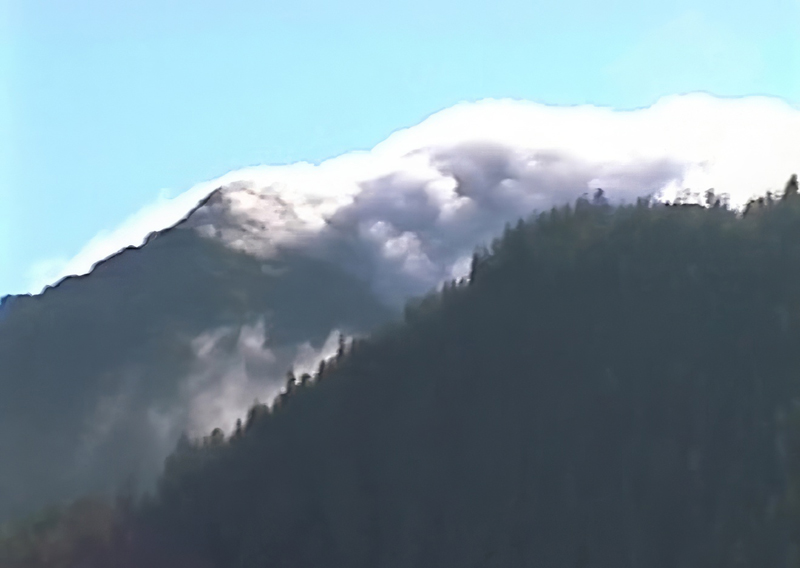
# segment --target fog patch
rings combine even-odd
[[[148,410],[151,425],[157,438],[168,441],[170,450],[181,433],[185,433],[192,438],[200,438],[217,427],[227,434],[234,431],[237,420],[244,420],[250,407],[256,402],[269,403],[284,389],[289,370],[299,377],[305,373],[312,375],[317,371],[320,362],[335,355],[342,340],[347,345],[352,340],[337,329],[331,331],[323,343],[316,346],[307,341],[298,344],[274,346],[270,344],[269,330],[263,318],[254,323],[241,326],[225,326],[202,334],[191,341],[195,359],[192,372],[180,382],[178,400],[168,411],[160,411],[156,405]]]

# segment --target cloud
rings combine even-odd
[[[214,427],[220,427],[230,432],[238,418],[243,417],[247,409],[255,399],[268,400],[276,394],[280,385],[279,378],[285,371],[282,366],[276,370],[280,357],[267,346],[267,338],[264,321],[260,320],[252,325],[245,325],[240,328],[222,328],[200,335],[192,343],[196,358],[195,371],[181,383],[180,401],[176,409],[188,413],[180,425],[194,436],[206,434]]]
[[[321,361],[329,359],[335,355],[338,349],[339,345],[340,330],[334,329],[329,334],[327,338],[319,348],[315,348],[310,342],[304,342],[298,346],[296,352],[292,367],[294,373],[298,376],[306,373],[313,376],[317,370]],[[352,337],[347,337],[346,340],[348,344]]]
[[[688,187],[700,193],[710,188],[730,193],[733,204],[741,204],[755,193],[780,190],[790,174],[800,168],[800,146],[796,134],[800,126],[800,112],[782,101],[763,97],[722,99],[703,94],[665,98],[646,110],[622,111],[593,107],[558,107],[508,100],[463,104],[434,115],[421,124],[395,134],[368,153],[350,154],[315,166],[307,164],[247,169],[191,221],[204,233],[248,253],[268,257],[280,246],[297,248],[307,254],[333,260],[367,280],[386,302],[397,305],[464,270],[473,249],[499,233],[505,223],[574,199],[601,186],[613,200],[621,203],[648,194],[670,197]]]
[[[627,112],[592,106],[559,107],[514,100],[491,100],[460,104],[435,114],[418,125],[396,132],[370,151],[350,153],[316,165],[305,163],[247,168],[200,185],[171,200],[163,199],[133,216],[116,231],[94,238],[60,273],[86,272],[93,262],[127,244],[140,242],[149,231],[168,226],[217,186],[224,190],[192,217],[189,226],[236,249],[267,258],[279,247],[292,247],[310,255],[331,259],[367,280],[386,301],[396,305],[448,278],[465,272],[472,249],[497,235],[505,223],[574,199],[601,186],[612,201],[631,201],[648,193],[670,197],[686,187],[701,193],[710,188],[729,193],[733,204],[741,204],[754,194],[780,190],[790,175],[800,169],[800,111],[779,99],[764,97],[721,98],[701,93],[663,98],[651,107]],[[697,20],[676,23],[696,32]]]
[[[237,419],[243,419],[255,400],[270,403],[286,384],[286,373],[291,369],[298,377],[303,373],[313,374],[321,361],[334,355],[338,347],[340,330],[334,328],[318,347],[308,341],[277,346],[271,342],[264,320],[260,319],[254,323],[240,326],[225,326],[202,333],[191,341],[193,356],[192,371],[180,380],[178,396],[168,408],[160,408],[158,404],[149,404],[147,411],[147,428],[153,432],[150,438],[156,440],[161,460],[172,449],[176,438],[184,431],[193,437],[201,437],[217,427],[228,433],[233,431]],[[124,415],[127,392],[123,386],[122,390],[112,397],[101,398],[91,422],[91,442],[96,443],[96,438],[110,430],[108,423],[113,419]]]
[[[230,434],[238,418],[243,418],[255,399],[269,401],[280,391],[283,378],[293,359],[306,346],[283,346],[275,348],[269,345],[264,319],[251,324],[224,326],[201,333],[189,341],[190,352],[189,371],[178,378],[175,395],[154,399],[153,394],[141,378],[149,370],[136,365],[120,369],[115,374],[120,379],[108,393],[98,395],[83,421],[84,425],[74,460],[69,466],[69,474],[75,480],[105,471],[111,485],[129,474],[145,487],[149,486],[182,433],[199,438],[219,426]]]
[[[237,419],[244,420],[254,401],[270,402],[285,388],[287,371],[292,368],[297,376],[307,372],[313,375],[321,360],[333,356],[338,348],[339,330],[333,328],[319,344],[308,341],[278,344],[272,341],[265,317],[246,324],[233,324],[214,328],[186,339],[189,354],[185,371],[174,377],[174,385],[159,393],[144,379],[156,369],[146,363],[126,363],[107,376],[102,389],[85,392],[86,409],[81,411],[79,436],[75,441],[74,452],[69,459],[62,459],[56,477],[60,487],[113,492],[123,483],[132,482],[140,489],[152,488],[166,457],[174,450],[176,441],[184,433],[199,439],[219,427],[227,434],[233,433]],[[0,483],[10,483],[17,495],[26,487],[40,487],[33,482],[0,476]]]
[[[734,205],[766,190],[781,191],[789,176],[800,169],[800,111],[779,100],[762,97],[727,99],[699,94],[664,98],[649,108],[629,112],[589,106],[561,107],[506,100],[461,104],[436,114],[412,128],[396,132],[369,152],[353,152],[316,165],[305,163],[242,169],[199,185],[172,199],[163,196],[112,231],[95,236],[74,259],[45,261],[33,267],[31,275],[39,287],[68,274],[85,274],[96,262],[126,246],[141,244],[150,232],[172,226],[216,188],[221,188],[184,226],[230,247],[268,260],[280,248],[330,261],[364,280],[387,303],[399,307],[410,297],[468,272],[472,251],[498,234],[506,223],[569,201],[602,186],[612,202],[631,201],[645,194],[669,196],[687,187],[700,193],[709,188],[729,193]],[[307,337],[296,337],[289,342],[270,341],[269,314],[260,313],[189,338],[179,338],[182,361],[162,382],[158,361],[119,362],[122,367],[98,380],[102,390],[86,392],[86,422],[71,476],[78,488],[99,478],[111,485],[133,470],[151,481],[182,431],[201,436],[217,426],[229,432],[255,398],[268,402],[283,387],[287,370],[314,371],[319,359],[335,351],[341,321],[313,323],[319,343],[306,343]],[[278,276],[288,269],[282,263],[265,261],[263,269]],[[284,306],[288,318],[296,306]]]

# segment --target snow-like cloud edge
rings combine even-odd
[[[571,200],[595,187],[603,187],[613,201],[632,200],[636,194],[656,193],[669,198],[686,187],[701,192],[711,188],[729,194],[734,207],[765,191],[780,192],[787,178],[800,168],[800,110],[780,99],[763,96],[720,98],[703,92],[664,97],[648,108],[621,110],[590,105],[558,106],[508,99],[461,103],[434,114],[417,125],[393,133],[370,151],[352,152],[322,162],[245,168],[197,185],[173,198],[161,197],[132,215],[115,229],[97,234],[72,259],[50,259],[33,265],[30,291],[35,293],[65,276],[87,274],[95,263],[130,245],[141,245],[149,233],[171,227],[217,187],[231,187],[227,207],[234,210],[233,223],[246,218],[270,226],[250,240],[249,246],[290,241],[294,236],[329,230],[331,218],[360,229],[359,239],[380,242],[385,257],[400,256],[410,270],[429,271],[428,280],[450,273],[463,259],[446,258],[450,265],[444,272],[428,265],[423,257],[420,235],[387,220],[416,214],[408,200],[420,198],[439,201],[437,215],[459,217],[455,209],[467,204],[462,191],[493,193],[472,204],[498,207],[492,222],[513,214],[518,217]],[[462,246],[476,246],[497,223],[482,223],[471,240],[451,226],[446,233],[428,230],[427,239],[447,239],[456,234]],[[218,231],[218,236],[248,251],[247,237],[234,226],[226,235]],[[461,215],[465,225],[477,217]],[[278,198],[265,205],[263,196]]]

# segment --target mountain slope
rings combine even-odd
[[[142,248],[130,248],[101,263],[88,276],[68,278],[38,296],[5,298],[0,314],[0,518],[91,491],[114,491],[131,481],[145,486],[158,474],[164,459],[183,430],[221,426],[215,419],[232,420],[230,412],[243,411],[254,397],[269,398],[302,350],[319,349],[334,330],[360,334],[391,318],[394,312],[376,298],[367,285],[328,262],[281,248],[266,261],[234,250],[213,239],[202,237],[191,226],[192,216],[176,228],[153,235]],[[217,406],[199,403],[212,398]]]
[[[785,566],[799,534],[791,532],[799,515],[791,509],[798,479],[797,429],[788,428],[794,400],[800,393],[800,293],[800,202],[793,197],[750,210],[743,219],[723,208],[636,206],[614,209],[581,201],[509,230],[489,254],[477,254],[470,282],[448,287],[407,309],[406,321],[341,353],[312,380],[291,381],[274,407],[254,406],[243,430],[226,439],[217,431],[200,443],[183,443],[170,459],[156,496],[123,521],[135,537],[118,542],[114,557],[133,566],[509,566],[564,567]]]

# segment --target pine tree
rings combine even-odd
[[[798,179],[797,174],[793,174],[790,178],[786,185],[784,190],[783,199],[787,199],[797,195],[798,193]]]

